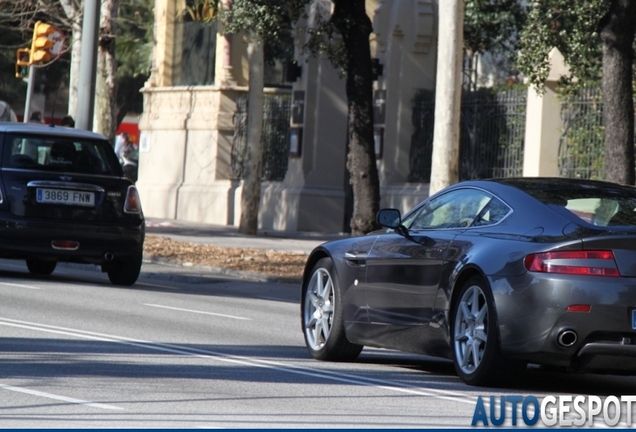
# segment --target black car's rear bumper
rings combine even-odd
[[[17,219],[6,212],[0,212],[0,258],[14,258],[19,259],[36,258],[59,261],[102,264],[110,260],[135,256],[142,252],[145,228],[143,219],[132,218],[116,224],[93,223],[56,220]],[[52,242],[67,241],[78,242],[80,246],[76,250],[54,248]]]

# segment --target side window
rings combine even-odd
[[[493,197],[483,209],[475,220],[472,225],[474,227],[486,226],[495,224],[502,220],[507,216],[510,211],[509,207],[498,199]]]
[[[465,228],[471,226],[477,217],[492,199],[492,195],[480,190],[467,188],[449,192],[428,202],[414,218],[412,223],[409,229],[434,229],[457,228]]]

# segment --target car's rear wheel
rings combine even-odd
[[[462,287],[452,309],[452,334],[453,362],[458,375],[468,385],[483,385],[499,383],[507,371],[501,354],[493,300],[492,295],[487,285],[481,277],[472,277]]]
[[[117,285],[129,286],[134,284],[138,278],[141,270],[143,253],[141,252],[132,257],[121,259],[116,258],[113,262],[109,263],[106,270],[110,281],[114,284]]]
[[[323,258],[316,263],[307,282],[303,284],[302,290],[301,309],[302,326],[306,344],[308,350],[313,357],[320,360],[335,361],[351,361],[358,357],[363,347],[348,341],[345,334],[343,318],[343,308],[340,288],[337,280],[334,276],[332,260],[328,258]]]
[[[30,273],[36,275],[48,275],[52,274],[56,267],[57,263],[56,261],[48,261],[35,258],[27,258],[26,263],[27,267]]]

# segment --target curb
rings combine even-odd
[[[225,276],[251,282],[291,284],[300,284],[300,278],[288,279],[265,275],[258,273],[197,264],[189,262],[182,262],[178,260],[159,256],[144,254],[142,262],[152,264],[175,268],[180,268],[191,271],[197,271],[201,273],[191,275],[146,271],[142,271],[140,276],[156,279],[196,284],[211,283],[217,283],[211,279],[215,276]],[[86,270],[101,271],[100,266],[91,264],[84,264],[64,262],[57,263],[65,267]]]
[[[148,263],[192,270],[196,270],[204,272],[210,275],[216,275],[227,276],[253,282],[280,283],[288,283],[290,282],[274,276],[269,276],[253,272],[229,269],[221,267],[209,266],[188,262],[184,262],[174,259],[152,255],[143,255],[143,262]],[[189,279],[197,279],[197,283],[201,283],[201,279],[209,279],[206,275],[193,276],[177,275],[167,273],[143,272],[143,274],[154,278],[189,282]]]

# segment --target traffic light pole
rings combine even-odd
[[[76,129],[92,130],[93,122],[95,94],[95,84],[97,69],[98,36],[99,28],[99,14],[100,0],[85,0],[82,28],[81,47],[81,56],[79,72],[78,95],[76,117]]]
[[[29,68],[29,72],[27,84],[27,89],[25,107],[23,119],[23,123],[27,123],[29,121],[31,113],[31,102],[35,81],[35,73],[37,69],[32,65]]]

